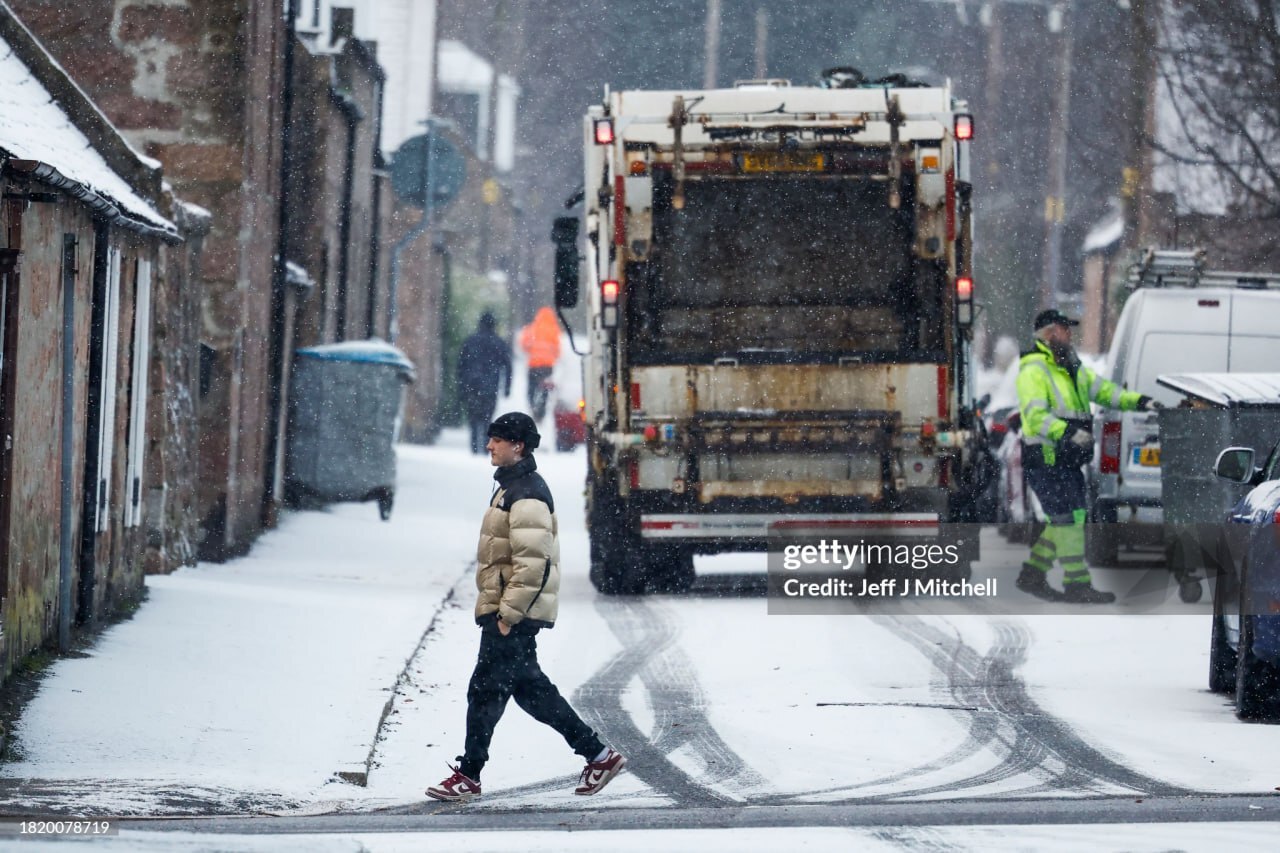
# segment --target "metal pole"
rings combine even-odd
[[[1048,178],[1049,192],[1045,201],[1046,247],[1040,304],[1046,306],[1057,306],[1061,272],[1062,239],[1065,210],[1067,139],[1069,126],[1071,71],[1073,44],[1072,28],[1068,16],[1069,6],[1065,3],[1050,8],[1050,20],[1059,15],[1061,29],[1057,73],[1057,87],[1051,117]]]
[[[762,5],[756,9],[755,22],[756,26],[755,41],[755,65],[754,76],[758,79],[766,79],[768,74],[767,63],[768,28],[769,20],[767,9]]]
[[[718,75],[718,58],[720,42],[721,14],[721,0],[707,0],[704,38],[704,68],[703,89],[710,89],[716,88]]]

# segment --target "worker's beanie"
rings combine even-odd
[[[508,441],[524,443],[526,453],[534,450],[539,446],[540,438],[536,424],[530,416],[521,412],[510,412],[500,416],[489,425],[487,436],[500,438]]]

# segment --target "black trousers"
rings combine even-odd
[[[483,454],[488,440],[487,431],[496,407],[496,391],[492,393],[474,392],[467,389],[460,389],[460,393],[471,395],[463,400],[469,431],[471,452],[475,454]]]
[[[495,729],[510,697],[529,715],[559,732],[574,751],[589,762],[604,749],[603,745],[594,731],[584,723],[541,669],[538,663],[535,632],[513,631],[504,638],[493,625],[482,630],[478,660],[469,685],[465,745],[459,770],[476,781],[489,756],[487,751]]]
[[[540,421],[544,418],[549,392],[543,383],[550,378],[553,372],[553,367],[529,367],[527,375],[527,394],[532,416],[535,421]]]

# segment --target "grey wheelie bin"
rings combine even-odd
[[[398,437],[404,386],[414,380],[414,366],[399,349],[385,342],[373,339],[312,347],[296,351],[290,400],[290,437],[286,458],[285,499],[293,506],[313,506],[342,501],[377,501],[382,519],[390,518],[395,493],[396,471],[394,445]]]
[[[1179,581],[1182,600],[1192,602],[1201,597],[1198,569],[1213,569],[1214,554],[1226,515],[1249,488],[1217,478],[1213,472],[1218,453],[1228,446],[1254,447],[1264,454],[1274,440],[1276,423],[1280,420],[1280,373],[1192,373],[1157,376],[1157,382],[1184,395],[1184,404],[1159,412],[1159,435],[1165,548],[1169,567]]]

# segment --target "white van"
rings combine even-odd
[[[1157,384],[1157,375],[1187,372],[1251,372],[1275,370],[1280,363],[1280,290],[1241,286],[1141,287],[1130,296],[1122,311],[1103,373],[1126,389],[1149,395],[1170,407],[1180,404],[1182,396]],[[1095,416],[1096,455],[1090,467],[1094,496],[1086,533],[1087,560],[1094,565],[1115,565],[1120,544],[1162,544],[1160,442],[1157,413],[1103,410]]]

